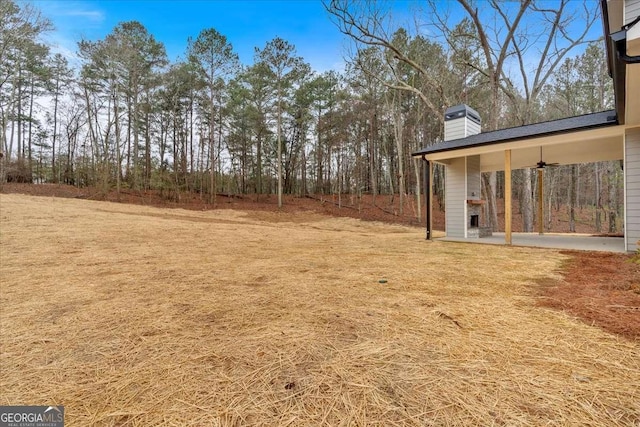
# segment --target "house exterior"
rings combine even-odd
[[[481,116],[473,109],[465,105],[449,108],[445,113],[445,140],[412,153],[426,161],[427,238],[431,240],[431,170],[434,162],[445,165],[446,232],[448,237],[465,238],[479,237],[483,234],[477,219],[480,204],[480,172],[505,171],[505,244],[511,244],[511,170],[530,167],[543,159],[545,163],[571,164],[611,160],[622,160],[624,173],[624,244],[627,251],[637,251],[640,238],[640,0],[601,0],[609,72],[613,80],[616,106],[613,110],[490,132],[480,133]]]
[[[601,0],[609,72],[613,79],[615,96],[615,109],[602,112],[484,133],[480,132],[480,115],[470,107],[463,105],[450,108],[445,113],[445,140],[412,153],[416,157],[421,157],[426,164],[427,238],[432,239],[430,214],[432,199],[430,181],[433,162],[445,165],[446,232],[448,237],[467,238],[480,237],[482,230],[477,220],[480,204],[480,172],[505,170],[505,244],[511,244],[511,170],[529,167],[544,159],[544,163],[538,167],[540,177],[546,163],[569,164],[613,160],[622,160],[624,175],[624,243],[626,251],[635,251],[640,237],[640,0]]]

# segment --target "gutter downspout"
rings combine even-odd
[[[627,29],[640,21],[640,16],[635,21],[622,28],[624,29],[610,35],[610,37],[614,44],[616,52],[617,59],[626,64],[640,64],[640,56],[629,56],[626,51],[627,51],[626,43],[627,39]]]
[[[424,187],[425,201],[426,233],[426,240],[432,240],[432,225],[431,216],[432,212],[431,183],[431,177],[430,162],[427,160],[425,155],[421,155],[425,165],[424,172]]]

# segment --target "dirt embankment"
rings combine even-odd
[[[100,200],[169,208],[180,208],[192,210],[233,209],[250,211],[295,212],[310,211],[336,217],[348,217],[370,221],[376,221],[420,227],[424,227],[424,205],[419,208],[415,196],[405,197],[404,209],[400,210],[400,199],[398,195],[376,195],[365,194],[359,197],[350,195],[329,195],[315,194],[306,196],[284,195],[283,207],[279,209],[276,195],[262,195],[218,194],[213,205],[208,203],[207,194],[191,193],[181,193],[177,199],[174,193],[170,196],[155,190],[148,191],[124,189],[118,194],[114,189],[106,193],[98,189],[89,187],[81,188],[59,184],[26,184],[11,183],[3,185],[2,192],[55,197],[64,197]],[[569,233],[568,211],[564,206],[554,211],[546,229],[550,232]],[[576,233],[597,234],[593,219],[593,212],[588,209],[577,209],[576,214]],[[435,198],[432,214],[433,228],[439,230],[445,230],[445,213]],[[522,219],[517,202],[514,202],[512,218],[512,232],[523,232]],[[498,228],[504,231],[504,206],[502,200],[498,200]],[[481,215],[481,223],[485,223],[485,219]],[[425,204],[422,197],[420,204]]]
[[[344,195],[340,198],[336,195],[313,195],[305,196],[283,195],[283,208],[278,208],[277,196],[270,194],[231,195],[227,194],[218,194],[214,204],[208,203],[208,195],[196,193],[181,193],[178,200],[174,197],[170,198],[157,191],[140,191],[127,189],[121,190],[120,194],[113,190],[106,193],[91,187],[79,188],[67,185],[55,184],[45,184],[39,185],[10,183],[3,186],[2,193],[17,193],[41,196],[75,198],[116,202],[168,208],[179,208],[191,210],[230,209],[249,211],[268,211],[286,213],[309,211],[337,217],[348,217],[370,221],[376,221],[420,227],[424,227],[424,220],[418,219],[418,208],[414,198],[408,198],[401,214],[398,196],[382,195],[375,196],[367,195],[360,197]],[[434,228],[444,230],[444,212],[434,209]]]

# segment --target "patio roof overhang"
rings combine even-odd
[[[479,155],[481,172],[504,170],[504,150],[511,150],[511,167],[515,169],[535,167],[542,153],[543,160],[548,163],[570,164],[623,159],[625,126],[618,124],[614,111],[603,112],[492,132],[483,133],[460,139],[438,143],[413,153],[414,156],[445,164],[456,158]]]

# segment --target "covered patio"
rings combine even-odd
[[[537,224],[536,233],[512,233],[512,203],[511,174],[513,170],[524,168],[536,168],[538,177],[537,200],[542,199],[544,173],[550,165],[564,165],[604,161],[625,161],[624,173],[628,175],[630,170],[635,174],[628,150],[636,145],[640,133],[620,124],[615,110],[601,112],[490,132],[474,134],[437,143],[418,152],[426,162],[428,211],[432,200],[431,179],[433,164],[438,163],[445,166],[446,237],[438,240],[449,241],[565,249],[622,252],[634,250],[635,239],[630,241],[625,221],[625,237],[596,237],[588,235],[551,233],[545,232],[542,226],[542,204],[537,203]],[[505,171],[505,232],[494,232],[489,236],[478,231],[478,218],[479,208],[485,201],[480,198],[480,173]],[[467,115],[476,111],[464,105],[446,111],[456,111],[455,117],[445,124],[445,136],[448,127],[456,126],[456,121],[468,121]],[[431,231],[431,224],[427,224],[428,237],[435,237]],[[627,214],[627,204],[625,203],[625,218]]]

